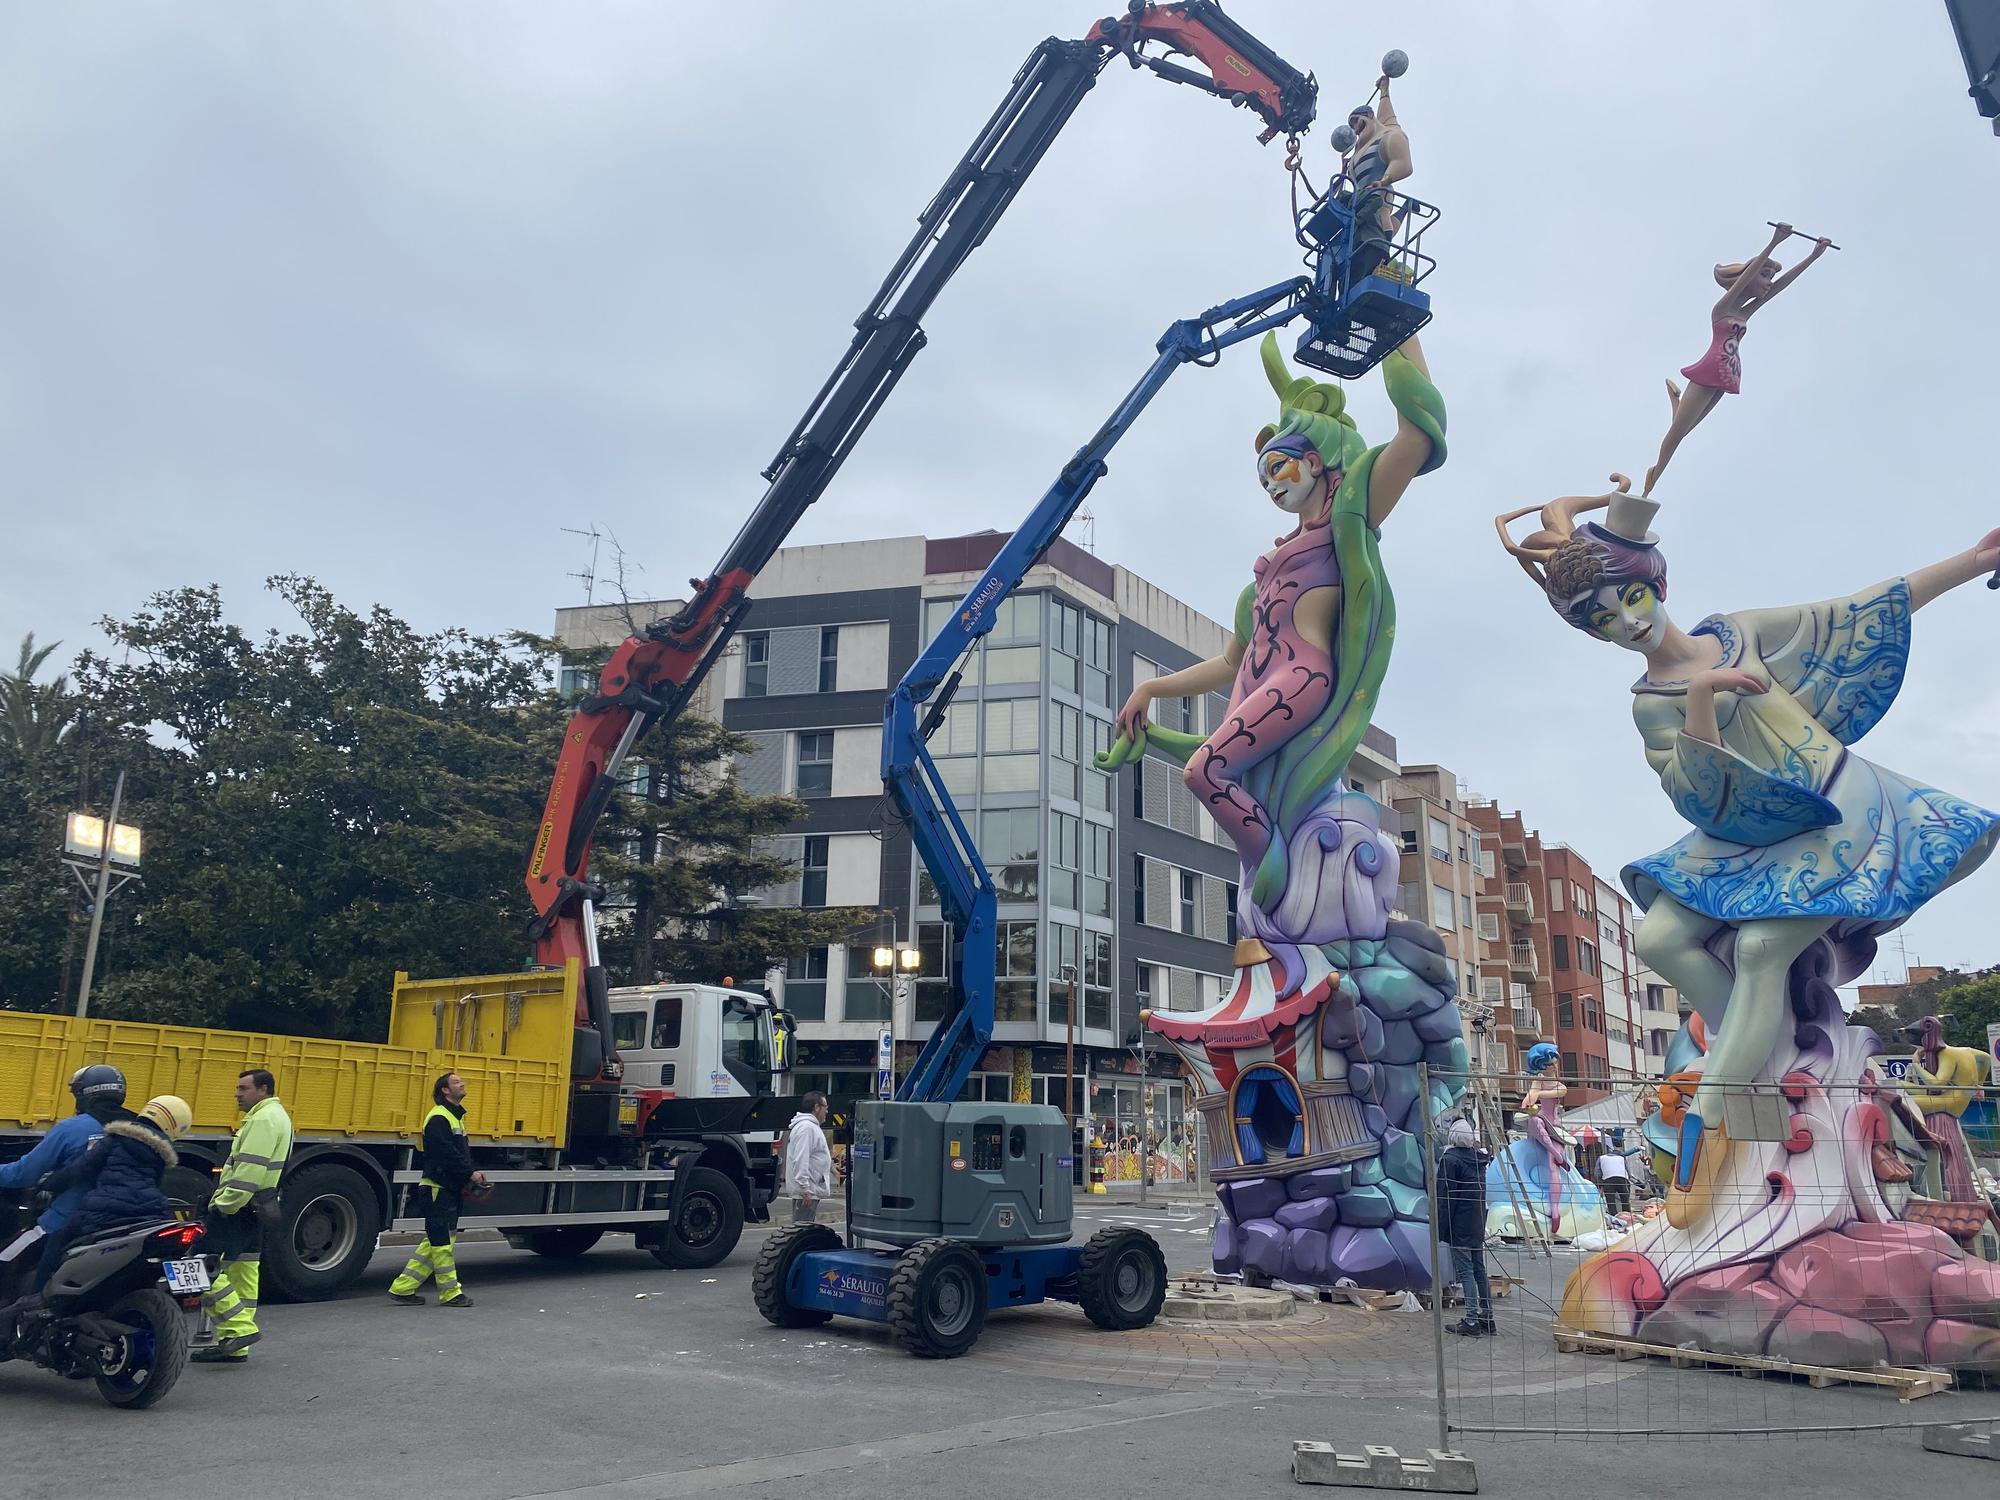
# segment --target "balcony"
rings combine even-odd
[[[1516,942],[1510,945],[1510,968],[1512,972],[1533,978],[1540,976],[1534,945],[1528,942]]]
[[[1507,881],[1505,885],[1504,900],[1508,914],[1531,920],[1534,915],[1534,906],[1530,885],[1524,881]]]
[[[1540,1038],[1547,1035],[1541,1024],[1538,1012],[1531,1007],[1516,1006],[1511,1011],[1513,1028],[1518,1037],[1525,1035]]]

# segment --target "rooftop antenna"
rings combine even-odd
[[[1095,520],[1094,513],[1087,505],[1077,511],[1074,518],[1079,531],[1079,544],[1086,551],[1095,556],[1095,542],[1094,538]]]
[[[590,545],[590,558],[587,568],[582,571],[568,573],[563,575],[580,580],[584,585],[586,596],[586,607],[594,603],[594,590],[597,574],[601,534],[593,521],[588,530],[564,527],[560,528],[564,533],[587,538]]]

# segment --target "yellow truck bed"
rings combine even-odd
[[[66,1083],[78,1067],[104,1061],[124,1071],[131,1108],[157,1093],[179,1094],[193,1107],[195,1135],[229,1134],[238,1119],[233,1090],[240,1071],[261,1066],[274,1074],[278,1092],[301,1138],[409,1141],[419,1133],[437,1075],[456,1070],[468,1083],[466,1127],[473,1142],[554,1147],[565,1138],[578,967],[573,961],[566,969],[430,980],[396,976],[388,1042],[380,1044],[0,1011],[0,1131],[41,1131],[74,1108]]]

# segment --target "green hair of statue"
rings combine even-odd
[[[1342,473],[1327,520],[1343,599],[1333,641],[1335,680],[1326,707],[1255,774],[1257,797],[1275,818],[1274,837],[1253,879],[1250,900],[1267,909],[1285,889],[1290,831],[1339,784],[1374,711],[1389,662],[1394,633],[1395,604],[1381,560],[1377,533],[1369,522],[1371,477],[1380,448],[1369,447],[1346,412],[1344,388],[1289,372],[1274,334],[1265,336],[1260,351],[1266,377],[1280,401],[1280,418],[1257,434],[1259,452],[1274,438],[1299,433],[1315,448],[1327,470]],[[1445,461],[1445,412],[1442,398],[1424,374],[1404,355],[1394,351],[1381,362],[1385,387],[1399,415],[1430,438],[1433,451],[1419,472],[1427,474]],[[1106,770],[1139,758],[1149,741],[1184,763],[1203,744],[1203,737],[1149,726],[1137,745],[1122,737],[1096,764]]]

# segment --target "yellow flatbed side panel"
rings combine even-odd
[[[398,974],[387,1045],[268,1034],[0,1012],[0,1129],[43,1130],[72,1108],[66,1082],[77,1068],[96,1062],[112,1062],[126,1074],[131,1106],[157,1093],[177,1093],[192,1105],[197,1134],[228,1133],[237,1121],[233,1086],[244,1068],[268,1068],[300,1136],[323,1138],[408,1138],[418,1134],[434,1078],[448,1070],[460,1072],[469,1086],[468,1132],[476,1141],[556,1145],[565,1137],[577,968],[418,982]]]

